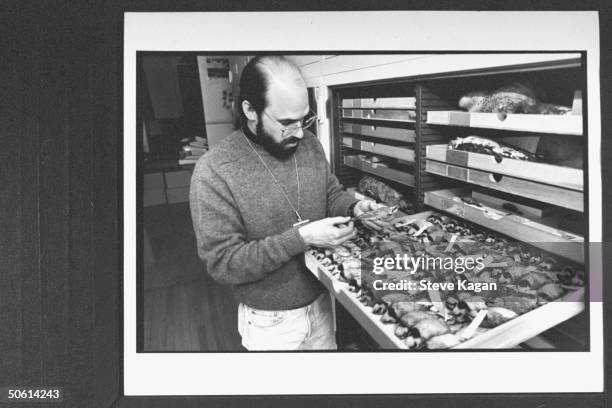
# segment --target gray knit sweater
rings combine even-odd
[[[265,167],[250,147],[241,131],[236,131],[197,161],[191,180],[190,203],[199,256],[206,263],[208,272],[218,282],[232,285],[237,300],[255,308],[270,310],[282,310],[302,307],[312,302],[322,293],[323,287],[304,266],[303,253],[307,247],[293,224],[297,221],[296,216]],[[299,212],[303,219],[317,220],[330,216],[345,216],[355,198],[343,190],[336,177],[331,173],[321,145],[314,135],[307,131],[296,152],[300,185]],[[285,190],[294,207],[297,207],[297,189],[295,165],[292,157],[282,161],[274,158],[260,146],[251,142]]]

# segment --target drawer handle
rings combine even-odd
[[[494,183],[498,183],[502,181],[503,177],[503,175],[496,173],[491,173],[489,176],[490,181]]]
[[[494,159],[496,163],[501,163],[503,161],[503,157],[502,156],[498,154],[494,154],[493,159]]]

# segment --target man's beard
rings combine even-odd
[[[256,126],[256,131],[257,143],[261,145],[266,151],[276,158],[282,160],[289,158],[295,151],[299,145],[301,139],[291,136],[279,142],[278,142],[271,136],[264,131],[261,117]],[[295,146],[290,147],[286,146],[294,142],[296,142]]]

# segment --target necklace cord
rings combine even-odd
[[[296,215],[299,222],[302,222],[302,218],[299,213],[300,205],[300,185],[298,169],[297,165],[297,161],[295,151],[293,156],[295,168],[297,184],[297,209],[291,202],[283,187],[265,162],[261,156],[257,151],[252,145],[248,138],[243,134],[249,146],[257,156],[272,178],[287,202],[292,209]]]

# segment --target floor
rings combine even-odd
[[[190,216],[188,203],[148,207],[144,208],[143,223],[149,239],[151,255],[145,263],[144,278],[144,351],[230,351],[241,350],[240,337],[237,331],[237,306],[229,287],[215,283],[206,272],[204,264],[197,256],[195,238]]]

